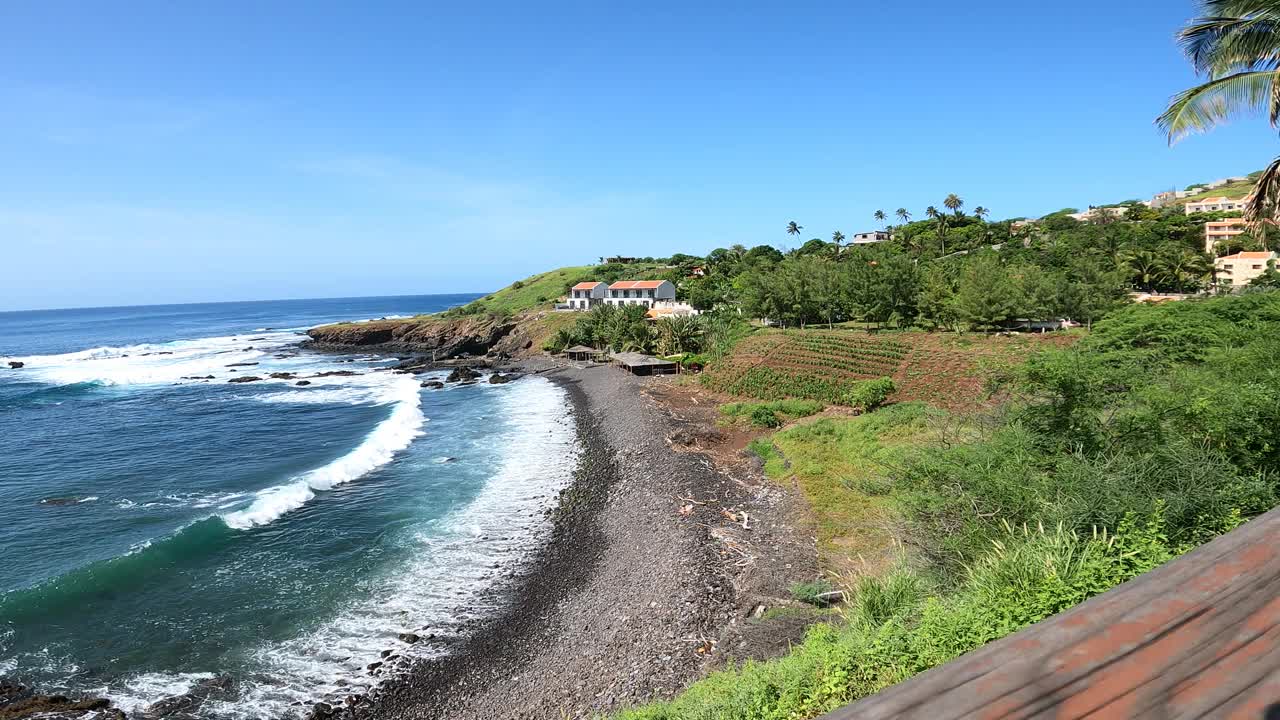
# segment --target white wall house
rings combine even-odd
[[[1275,252],[1241,252],[1226,256],[1217,258],[1215,262],[1216,278],[1217,283],[1235,288],[1246,286],[1254,279],[1265,272],[1269,264],[1275,262],[1277,257]]]
[[[1243,212],[1252,196],[1239,199],[1232,199],[1222,196],[1187,202],[1185,206],[1185,211],[1187,215],[1199,212]]]
[[[888,241],[891,237],[890,232],[879,230],[866,232],[856,233],[852,238],[851,243],[856,245],[861,244],[868,244]]]
[[[608,293],[604,300],[607,304],[618,305],[642,305],[650,309],[657,301],[674,301],[676,292],[675,287],[670,281],[618,281],[608,287]]]
[[[569,309],[577,311],[585,311],[603,302],[608,292],[608,287],[605,283],[588,281],[576,284],[571,288],[568,300]]]

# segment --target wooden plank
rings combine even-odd
[[[1280,507],[1155,570],[1069,610],[825,716],[822,720],[875,720],[881,718],[957,719],[1086,718],[1099,720],[1127,718],[1280,718],[1280,691]]]

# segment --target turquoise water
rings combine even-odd
[[[504,567],[519,563],[546,528],[542,512],[571,475],[574,439],[562,391],[542,378],[424,391],[421,377],[376,371],[394,360],[365,357],[352,361],[298,350],[298,330],[328,320],[435,312],[469,297],[420,297],[248,303],[0,314],[0,540],[0,674],[59,691],[105,693],[133,711],[215,675],[228,674],[237,680],[237,694],[204,707],[206,717],[287,716],[297,706],[369,681],[363,668],[401,632],[426,628],[447,636],[466,612],[481,612],[493,602],[484,590]],[[287,379],[233,385],[225,381],[239,375],[289,371],[303,377],[331,370],[355,370],[359,376],[315,378],[304,388]],[[6,370],[8,359],[26,363],[20,370]],[[414,652],[437,652],[425,643]]]

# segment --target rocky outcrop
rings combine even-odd
[[[446,382],[458,382],[473,381],[481,376],[479,373],[469,367],[464,366],[460,366],[454,368],[446,378]]]
[[[256,376],[248,375],[234,378],[227,381],[229,383],[246,383],[259,381],[263,378]]]
[[[8,366],[12,369],[19,369],[24,367],[25,363],[20,361],[9,361]]]
[[[81,718],[99,720],[125,720],[125,713],[111,706],[110,701],[102,698],[90,698],[74,699],[59,695],[41,695],[24,686],[0,679],[0,720],[25,720],[38,718],[42,720],[77,720]]]
[[[425,388],[436,389],[441,389],[445,386],[442,382],[438,381],[426,381],[421,383],[421,387]]]
[[[357,347],[393,352],[418,353],[437,360],[464,355],[479,357],[488,354],[515,356],[535,347],[535,340],[545,328],[541,321],[546,314],[532,314],[514,318],[501,318],[486,316],[443,317],[435,316],[398,320],[386,320],[321,326],[308,331],[309,340],[303,346],[324,350],[347,350]]]

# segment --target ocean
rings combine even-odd
[[[394,358],[324,355],[299,349],[304,329],[324,322],[438,312],[475,296],[425,296],[229,303],[0,313],[0,644],[0,675],[46,691],[105,697],[132,713],[214,678],[233,681],[233,691],[212,695],[199,712],[208,719],[300,716],[316,701],[341,697],[373,681],[366,668],[386,649],[427,655],[441,651],[432,641],[405,646],[398,634],[450,636],[466,618],[492,611],[495,579],[526,559],[549,528],[546,511],[573,474],[576,438],[563,389],[536,375],[505,385],[419,387],[444,373],[415,376],[375,370],[396,362]],[[229,384],[231,378],[293,372],[296,378]],[[357,375],[313,377],[342,369]]]

